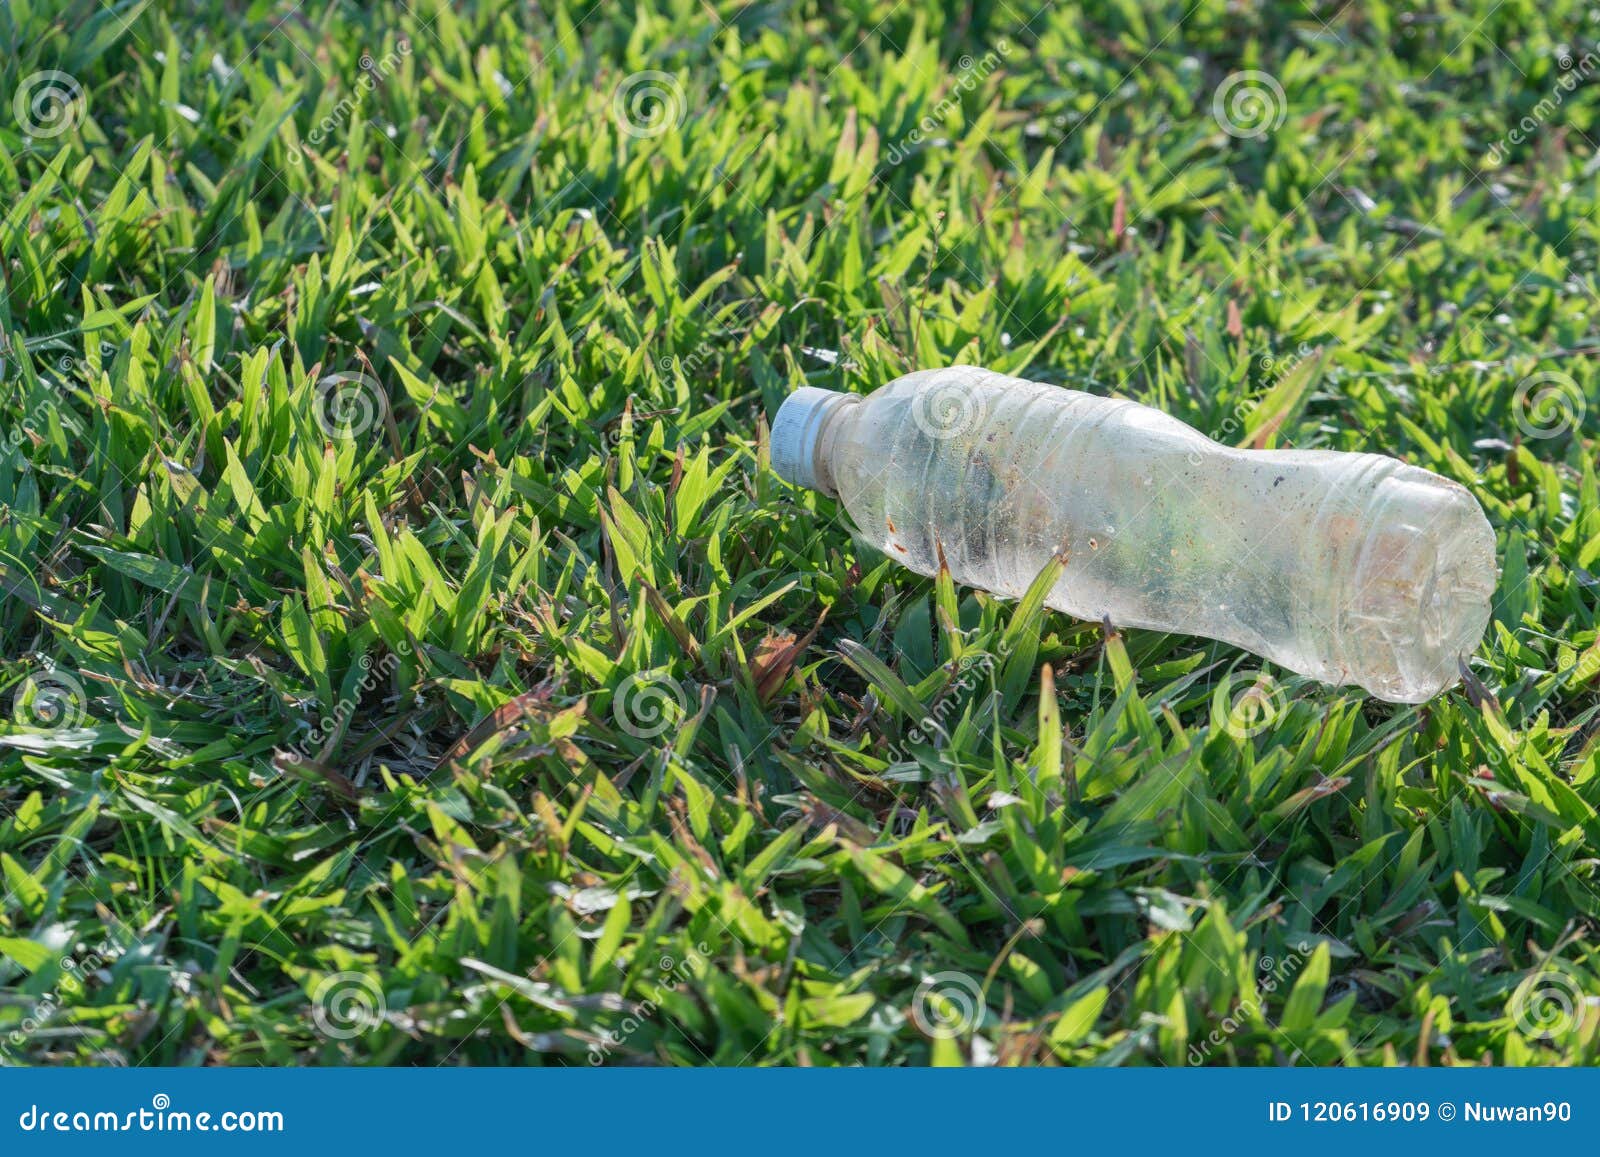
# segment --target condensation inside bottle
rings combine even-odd
[[[1180,421],[1151,408],[961,366],[911,374],[831,414],[817,445],[817,473],[838,495],[866,539],[914,571],[933,576],[943,555],[955,581],[1018,598],[1056,552],[1068,561],[1046,604],[1082,619],[1210,637],[1246,648],[1287,668],[1334,684],[1355,683],[1388,701],[1421,702],[1450,685],[1484,633],[1496,580],[1493,532],[1475,499],[1460,485],[1385,456],[1324,451],[1245,451],[1219,445]]]

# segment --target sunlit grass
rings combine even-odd
[[[1253,1064],[1595,1063],[1600,684],[1595,89],[1564,87],[1600,28],[1578,3],[1374,4],[896,3],[388,4],[13,2],[0,10],[0,65],[0,594],[0,1058],[23,1063]],[[867,391],[911,369],[962,361],[1153,404],[1230,443],[1389,452],[1470,486],[1498,530],[1504,576],[1467,687],[1407,709],[1303,681],[1197,638],[1111,630],[911,575],[856,542],[832,501],[788,488],[766,469],[765,417],[798,384]],[[1259,108],[1230,105],[1228,78],[1250,71]]]

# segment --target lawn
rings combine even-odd
[[[1126,1064],[1590,1064],[1600,1060],[1600,442],[1599,16],[1575,0],[1391,4],[983,0],[944,6],[874,0],[396,3],[12,0],[0,14],[0,1061],[22,1064]],[[1299,678],[1219,643],[1090,623],[911,574],[857,540],[834,501],[786,486],[768,467],[770,415],[799,384],[866,392],[914,369],[963,362],[1156,406],[1233,445],[1383,451],[1460,481],[1495,525],[1502,570],[1493,620],[1462,684],[1426,706],[1398,707]]]

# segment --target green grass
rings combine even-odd
[[[1596,88],[1573,86],[1600,25],[1571,0],[1442,5],[991,0],[965,5],[674,0],[627,4],[12,1],[1,12],[0,151],[0,593],[0,1058],[12,1063],[1299,1064],[1596,1063],[1600,1050],[1600,717]],[[1258,697],[1250,655],[1190,637],[1114,631],[912,576],[856,542],[832,501],[788,488],[767,469],[766,416],[800,383],[867,391],[911,369],[962,361],[1153,404],[1230,443],[1386,451],[1470,486],[1497,528],[1504,575],[1469,687],[1406,709],[1273,672]],[[1229,76],[1256,69],[1266,104],[1229,134],[1212,106]]]

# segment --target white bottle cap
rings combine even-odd
[[[826,420],[838,407],[859,402],[858,396],[805,385],[792,392],[780,406],[772,424],[770,454],[772,470],[790,484],[834,495],[833,487],[817,476],[816,449]]]

